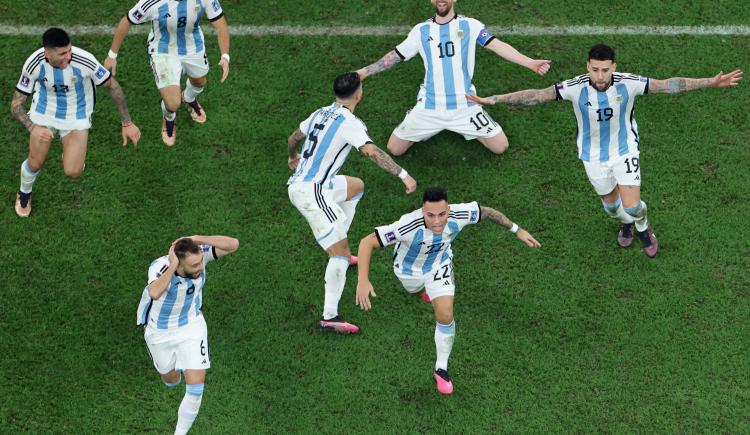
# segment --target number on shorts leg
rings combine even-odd
[[[627,168],[626,173],[630,174],[631,173],[637,173],[639,170],[639,158],[637,157],[634,157],[630,158],[626,158],[624,162],[625,163]],[[631,167],[632,164],[632,169]]]
[[[487,127],[490,123],[489,119],[488,119],[484,113],[485,112],[480,112],[474,117],[470,118],[470,120],[471,124],[475,127],[477,131],[481,130],[483,127]],[[476,122],[475,120],[476,117]]]

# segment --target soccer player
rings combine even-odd
[[[15,213],[21,217],[29,217],[32,205],[32,188],[47,158],[52,139],[59,135],[62,144],[64,173],[71,178],[80,178],[84,169],[87,150],[88,132],[95,103],[95,86],[107,87],[121,117],[123,146],[130,140],[136,145],[140,138],[140,131],[130,118],[125,96],[119,84],[91,53],[72,45],[69,35],[61,28],[49,28],[42,36],[43,47],[34,52],[24,63],[11,105],[11,112],[30,133],[28,158],[21,165],[20,187],[15,202]],[[24,108],[28,96],[34,94],[29,113]]]
[[[543,75],[550,69],[550,60],[534,60],[520,53],[511,46],[495,38],[482,23],[475,19],[458,15],[453,8],[457,0],[431,0],[435,8],[435,16],[415,26],[404,41],[377,62],[357,71],[363,79],[390,68],[402,61],[411,59],[418,54],[422,57],[425,68],[425,77],[417,98],[417,103],[391,135],[387,147],[393,155],[403,155],[414,142],[425,141],[445,129],[463,135],[466,140],[476,139],[495,154],[502,154],[508,147],[508,140],[499,124],[481,107],[467,100],[464,95],[477,93],[472,82],[475,62],[476,45],[486,48],[508,60]]]
[[[193,121],[201,124],[206,122],[206,112],[196,99],[206,86],[209,65],[205,50],[204,38],[200,25],[201,19],[204,13],[216,30],[221,56],[219,63],[223,71],[220,82],[224,82],[228,75],[230,58],[229,54],[230,40],[228,26],[219,0],[140,0],[120,21],[116,29],[109,53],[104,65],[115,75],[119,49],[132,24],[137,25],[150,22],[151,26],[147,47],[156,84],[162,96],[161,106],[163,114],[162,125],[162,140],[168,146],[174,146],[176,139],[175,118],[182,100],[186,103],[186,107]],[[181,94],[180,83],[182,72],[186,72],[187,78],[185,90]]]
[[[454,386],[448,373],[448,362],[455,336],[455,323],[453,313],[455,288],[451,244],[465,226],[487,220],[507,228],[529,247],[537,248],[542,245],[527,232],[511,221],[502,213],[489,207],[481,206],[476,202],[460,204],[449,204],[446,190],[439,187],[430,187],[424,191],[422,208],[404,215],[396,222],[376,228],[374,232],[361,240],[358,251],[359,261],[358,283],[356,293],[356,304],[365,311],[372,308],[369,296],[377,296],[369,279],[369,270],[373,249],[396,244],[393,260],[393,271],[408,293],[420,294],[425,292],[432,304],[436,317],[435,340],[437,357],[434,376],[438,391],[443,394],[451,394]]]
[[[167,254],[152,262],[148,271],[148,284],[143,291],[137,314],[137,324],[144,326],[144,336],[149,354],[166,387],[173,388],[180,385],[184,373],[186,385],[186,392],[179,407],[175,434],[186,434],[190,429],[199,411],[203,395],[206,371],[211,365],[206,323],[201,310],[203,298],[202,291],[206,281],[205,267],[208,262],[236,251],[240,245],[237,239],[224,236],[192,236],[176,240],[171,246]]]
[[[349,72],[335,78],[333,88],[337,100],[329,106],[318,109],[302,122],[288,139],[288,166],[295,171],[288,181],[288,192],[291,202],[307,220],[318,243],[329,255],[325,276],[325,294],[323,314],[317,325],[320,330],[342,333],[358,333],[359,327],[344,321],[338,313],[338,304],[344,289],[348,265],[356,263],[356,257],[352,257],[348,246],[347,233],[353,219],[356,207],[364,192],[364,184],[361,179],[337,174],[353,146],[385,171],[400,178],[406,186],[406,194],[416,190],[416,181],[389,156],[372,142],[363,122],[353,114],[362,97],[362,85],[357,72]],[[297,146],[303,142],[302,155],[297,152]]]
[[[634,74],[616,73],[615,52],[603,43],[590,48],[587,65],[588,73],[545,89],[528,90],[485,98],[467,94],[469,100],[482,104],[506,103],[531,105],[554,100],[566,100],[571,102],[578,124],[577,143],[579,155],[592,186],[601,199],[605,212],[611,217],[619,219],[622,224],[617,239],[620,247],[629,247],[634,240],[633,225],[637,231],[644,254],[651,258],[656,257],[659,246],[647,216],[647,206],[640,196],[641,176],[639,154],[640,139],[633,111],[635,97],[649,93],[676,93],[711,87],[723,88],[737,85],[742,78],[742,71],[738,69],[726,74],[722,72],[711,78],[671,78],[664,80],[652,79]]]

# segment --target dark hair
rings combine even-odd
[[[599,43],[591,48],[589,52],[588,60],[598,60],[603,61],[608,60],[615,61],[615,54],[614,50],[610,47],[601,43]]]
[[[446,189],[438,186],[429,187],[424,191],[423,198],[423,203],[428,202],[433,202],[448,201],[448,195]]]
[[[183,259],[189,254],[197,254],[201,253],[201,249],[199,245],[194,242],[191,238],[186,237],[180,239],[175,243],[174,252],[178,259]]]
[[[64,47],[68,46],[71,42],[69,35],[63,30],[59,28],[51,28],[44,32],[42,38],[43,48],[57,48]]]
[[[341,99],[346,99],[352,96],[360,86],[361,81],[357,72],[347,72],[336,77],[333,86],[334,94]]]

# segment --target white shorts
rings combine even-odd
[[[310,182],[301,182],[292,184],[288,186],[289,199],[305,218],[309,224],[318,243],[325,250],[329,248],[335,243],[347,238],[345,224],[346,217],[339,203],[345,201],[347,196],[347,185],[345,176],[335,176],[332,185],[323,186],[319,184]]]
[[[91,128],[91,122],[90,118],[72,121],[56,119],[36,112],[29,112],[29,118],[34,124],[46,127],[50,129],[54,135],[56,135],[62,138],[69,134],[71,131],[78,130],[87,130]]]
[[[210,353],[207,335],[207,327],[202,314],[192,320],[188,325],[173,331],[163,332],[149,326],[145,328],[144,336],[148,351],[158,372],[164,374],[176,369],[183,370],[197,370],[210,368]]]
[[[165,54],[153,53],[151,56],[151,65],[157,87],[161,89],[168,86],[180,86],[180,81],[183,70],[188,77],[197,78],[203,77],[207,75],[209,70],[209,65],[205,53],[192,56],[181,56],[174,54]]]
[[[638,151],[621,156],[616,157],[607,162],[583,162],[588,178],[598,195],[606,195],[612,192],[617,185],[624,186],[641,186],[641,177],[639,155]]]
[[[444,130],[448,130],[463,135],[466,140],[494,137],[502,132],[502,127],[479,105],[448,111],[429,110],[416,106],[407,113],[403,121],[393,132],[399,139],[415,142],[425,141]]]
[[[408,292],[414,294],[424,289],[431,300],[443,296],[455,296],[455,286],[453,274],[453,266],[452,261],[448,261],[434,268],[429,274],[412,276],[402,275],[400,269],[394,267],[394,273]]]

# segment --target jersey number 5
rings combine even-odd
[[[319,131],[323,129],[326,125],[321,123],[322,124],[315,124],[312,132],[308,135],[308,139],[311,145],[303,152],[303,157],[307,159],[312,155],[318,143],[318,137]]]

